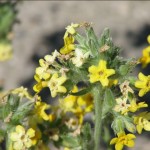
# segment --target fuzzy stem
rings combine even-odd
[[[94,138],[94,150],[100,150],[100,139],[102,127],[102,101],[103,103],[102,99],[103,95],[102,94],[102,90],[99,86],[95,86],[93,89],[93,92],[95,104],[95,123]]]

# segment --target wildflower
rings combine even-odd
[[[129,85],[129,80],[128,82],[127,80],[123,82],[120,86],[121,93],[125,96],[128,97],[128,94],[129,92],[133,94],[134,92],[130,86]]]
[[[35,73],[36,71],[36,73],[40,79],[44,79],[47,80],[50,76],[50,69],[48,69],[49,65],[42,59],[39,60],[40,67],[37,67]]]
[[[146,112],[143,112],[141,113],[137,116],[134,117],[134,123],[136,124],[136,128],[139,134],[141,134],[142,130],[145,129],[146,131],[150,131],[150,120],[149,122],[150,118],[150,113]]]
[[[50,107],[50,105],[49,105],[44,102],[37,101],[35,104],[35,106],[34,113],[40,117],[41,118],[45,120],[49,120],[49,116],[46,114],[45,110],[49,109]]]
[[[80,25],[79,24],[75,24],[71,23],[72,24],[66,27],[66,31],[64,37],[65,39],[68,35],[69,34],[74,35],[76,32],[76,27],[77,29]]]
[[[73,65],[74,64],[76,64],[74,65],[78,67],[82,66],[82,65],[89,56],[91,54],[88,52],[84,53],[79,49],[75,49],[75,54],[76,56],[72,58]]]
[[[27,90],[29,89],[23,87],[22,85],[21,87],[14,89],[11,91],[13,94],[16,94],[21,98],[25,97],[29,99],[32,99],[32,97],[28,92]]]
[[[93,83],[99,81],[101,82],[102,86],[108,86],[109,82],[108,77],[114,74],[115,74],[115,70],[113,69],[107,69],[106,64],[107,66],[107,62],[104,60],[100,60],[98,66],[95,66],[93,65],[89,67],[90,77],[90,82]]]
[[[35,150],[50,150],[48,146],[44,143],[42,143],[44,142],[40,140],[37,145],[36,144]]]
[[[19,150],[28,149],[33,146],[32,138],[35,136],[35,131],[31,128],[26,131],[25,130],[23,126],[19,125],[17,125],[14,133],[13,131],[10,136],[10,138],[13,142],[13,146],[14,150]]]
[[[44,58],[49,65],[53,64],[55,60],[59,55],[60,57],[60,53],[56,50],[51,54],[53,55],[46,55]]]
[[[66,93],[67,89],[63,86],[61,85],[67,80],[66,77],[62,76],[60,77],[59,78],[57,73],[56,73],[54,74],[53,74],[51,78],[48,82],[48,87],[50,88],[51,94],[52,97],[56,97],[57,93]]]
[[[79,99],[78,97],[77,102],[78,106],[80,106],[87,114],[87,112],[91,112],[92,111],[94,106],[93,102],[93,98],[91,94],[89,93],[82,96],[79,96]]]
[[[117,98],[116,101],[117,103],[115,107],[114,108],[115,111],[117,112],[121,112],[121,114],[126,114],[128,110],[128,107],[131,105],[127,104],[127,99],[125,96],[122,100],[122,98]]]
[[[64,38],[64,47],[61,48],[60,51],[61,54],[67,54],[71,52],[71,51],[75,49],[74,40],[75,39],[71,36],[66,36],[68,37]]]
[[[124,145],[130,147],[134,147],[134,143],[133,139],[137,138],[134,136],[136,135],[131,134],[127,134],[127,135],[123,132],[121,132],[117,134],[118,137],[112,139],[110,142],[111,146],[113,144],[115,144],[115,150],[122,150],[124,146]]]
[[[137,100],[132,100],[128,109],[129,109],[130,112],[135,112],[139,109],[141,108],[148,107],[148,106],[145,102],[141,102],[137,104],[136,101]]]
[[[144,50],[143,48],[142,55],[142,57],[138,60],[142,63],[142,67],[145,68],[150,62],[150,46],[146,47]]]
[[[10,45],[11,44],[8,44],[0,43],[0,61],[4,61],[9,60],[12,56],[12,49]]]
[[[64,113],[71,111],[73,111],[74,108],[78,97],[77,96],[69,95],[63,99],[61,99],[59,100],[59,104]],[[75,85],[72,91],[73,92],[77,92],[78,90],[78,89]]]
[[[146,76],[140,72],[138,76],[139,80],[135,82],[135,87],[139,88],[140,89],[139,94],[140,97],[144,96],[146,93],[150,91],[150,75],[148,76]]]
[[[46,81],[42,81],[37,74],[33,76],[35,77],[34,78],[38,83],[33,86],[33,90],[38,93],[39,92],[45,87],[47,86],[47,82]]]

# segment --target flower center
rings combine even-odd
[[[102,71],[100,71],[99,74],[101,76],[105,73]]]

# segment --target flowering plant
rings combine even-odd
[[[56,148],[67,150],[92,150],[90,149],[99,150],[100,148],[100,141],[104,141],[107,145],[109,149],[113,148],[109,145],[115,144],[115,150],[122,150],[124,146],[134,147],[135,132],[141,134],[142,130],[150,131],[150,112],[138,112],[149,105],[144,102],[139,102],[135,91],[140,88],[139,96],[142,96],[150,90],[150,78],[141,73],[139,75],[139,80],[130,74],[139,61],[132,59],[125,59],[119,56],[120,48],[114,45],[108,29],[105,29],[100,38],[97,37],[90,23],[74,24],[73,23],[67,27],[64,36],[64,45],[59,51],[55,50],[51,55],[47,55],[42,59],[39,60],[39,66],[36,68],[34,77],[37,83],[33,86],[35,93],[33,96],[28,92],[27,88],[21,87],[10,91],[1,97],[0,112],[0,117],[2,125],[0,130],[1,142],[4,138],[6,141],[6,149],[9,150],[45,150],[49,149],[49,143],[52,143]],[[47,87],[50,91],[51,98],[58,98],[57,103],[46,103],[40,95],[41,91],[45,90]],[[111,139],[112,137],[109,127],[113,130],[115,138]],[[80,34],[80,29],[84,29],[85,33]]]

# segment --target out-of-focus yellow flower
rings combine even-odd
[[[141,102],[137,104],[136,101],[137,100],[132,100],[130,104],[128,109],[129,109],[130,112],[136,112],[138,109],[148,107],[148,106],[145,102]]]
[[[77,28],[81,25],[77,24],[71,23],[72,24],[66,27],[66,31],[64,37],[64,38],[68,37],[68,34],[74,35],[76,32],[76,28]]]
[[[27,149],[33,146],[35,142],[35,140],[33,143],[32,138],[34,138],[35,135],[35,131],[31,128],[26,131],[25,132],[25,128],[23,126],[19,125],[15,127],[17,128],[15,129],[16,131],[11,133],[10,136],[11,141],[12,139],[13,145],[14,150],[20,150]]]
[[[127,104],[127,98],[125,97],[123,98],[117,98],[116,101],[117,103],[115,107],[114,108],[115,111],[117,112],[121,112],[121,114],[125,114],[126,115],[128,111],[128,109],[130,105],[131,104]]]
[[[8,60],[12,58],[12,49],[10,44],[8,44],[0,43],[0,61],[4,61]]]
[[[61,54],[67,54],[74,50],[75,48],[74,42],[74,38],[72,36],[68,36],[64,38],[64,47],[61,48],[60,51]]]
[[[150,35],[148,35],[147,40],[150,45]]]
[[[142,57],[138,60],[142,63],[142,67],[145,68],[150,62],[150,46],[146,47],[144,50],[143,48],[142,55]]]
[[[46,114],[45,110],[49,109],[50,107],[50,105],[49,105],[44,102],[37,101],[35,104],[35,106],[34,113],[40,117],[41,118],[45,120],[49,120],[49,118],[48,114]]]
[[[73,111],[75,105],[78,97],[77,96],[69,95],[63,99],[60,99],[59,102],[60,107],[64,113],[71,111]],[[78,89],[75,85],[72,91],[74,93],[78,91]]]
[[[35,148],[35,150],[50,150],[50,148],[45,144],[41,141],[39,141]]]
[[[143,112],[141,113],[137,116],[134,117],[134,123],[136,124],[136,128],[139,134],[141,134],[142,130],[145,129],[146,131],[150,131],[150,120],[149,122],[150,118],[150,113],[146,112]]]
[[[12,90],[11,93],[16,94],[21,98],[26,97],[24,98],[32,99],[32,96],[28,93],[28,89],[23,87],[23,86],[20,87]]]
[[[69,148],[65,147],[64,150],[72,150]]]
[[[140,89],[139,94],[140,97],[144,96],[146,93],[150,91],[150,74],[149,76],[145,76],[144,74],[140,72],[138,76],[139,80],[135,82],[135,87],[139,88]]]
[[[50,76],[50,69],[47,67],[49,67],[47,63],[42,59],[39,60],[40,67],[37,67],[35,73],[36,71],[36,73],[40,79],[44,79],[47,80]]]
[[[112,139],[110,142],[111,146],[113,144],[115,144],[115,150],[122,150],[124,146],[133,147],[134,147],[134,143],[133,139],[137,138],[134,136],[136,135],[131,134],[127,134],[127,135],[123,132],[117,134],[118,137]]]
[[[35,77],[34,78],[37,82],[38,83],[33,86],[33,90],[38,93],[39,92],[45,87],[47,87],[47,82],[46,81],[42,81],[37,74],[33,76]]]
[[[56,49],[52,54],[53,55],[46,55],[44,58],[49,65],[53,64],[54,63],[56,58],[61,55]]]
[[[79,96],[79,98],[77,100],[78,107],[79,105],[84,111],[84,112],[88,113],[86,112],[91,112],[92,111],[94,106],[93,99],[92,95],[89,93],[82,96]]]
[[[68,79],[64,76],[58,77],[58,74],[56,73],[54,74],[53,74],[51,78],[48,82],[48,87],[50,88],[51,94],[52,97],[56,97],[57,93],[66,93],[67,91],[67,89],[63,86],[61,85]]]
[[[101,81],[99,82],[103,85],[102,86],[106,87],[104,86],[108,86],[109,82],[108,77],[114,74],[115,74],[115,70],[113,69],[107,69],[107,62],[104,60],[100,60],[98,66],[95,66],[93,65],[89,67],[90,77],[90,82],[93,83],[99,81]]]

